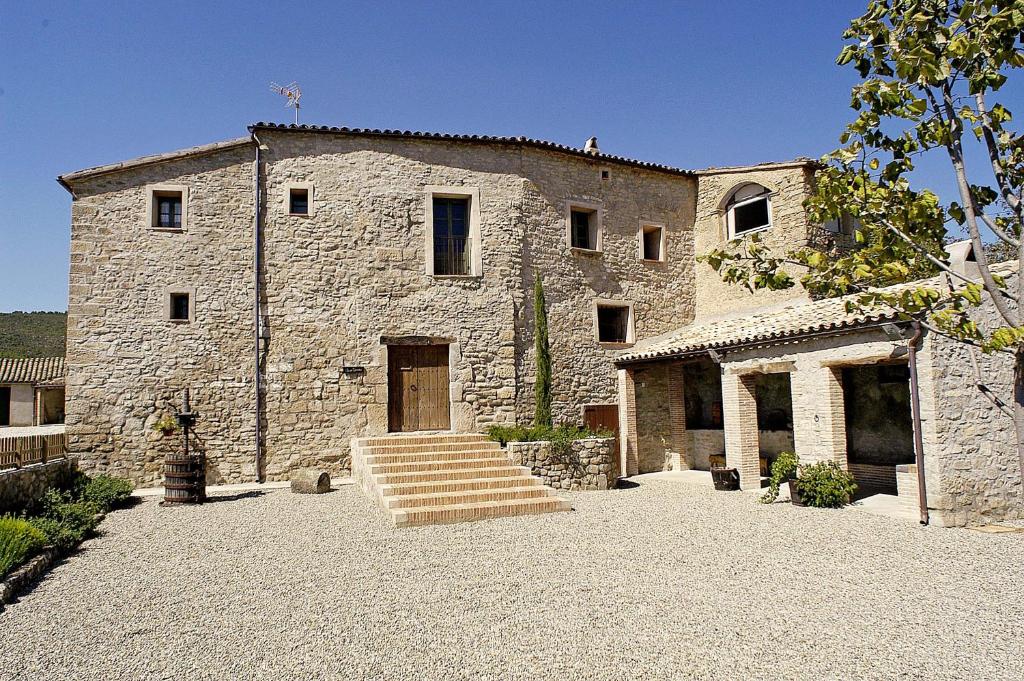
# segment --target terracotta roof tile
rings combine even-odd
[[[65,364],[64,357],[47,357],[43,358],[0,358],[0,384],[17,383],[43,383],[54,384],[63,383],[65,374]]]

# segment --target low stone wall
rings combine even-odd
[[[571,490],[605,490],[613,488],[618,475],[614,438],[592,438],[572,441],[569,453],[562,455],[552,451],[550,441],[508,442],[508,454],[515,464],[530,468],[533,475],[540,477],[546,485],[556,489]]]
[[[63,458],[45,463],[32,465],[21,468],[0,471],[0,514],[20,511],[32,502],[41,498],[49,487],[63,485],[69,481],[76,464],[76,459]]]

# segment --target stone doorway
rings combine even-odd
[[[447,430],[451,428],[449,393],[449,346],[445,344],[426,345],[388,345],[388,407],[390,432],[402,432]]]

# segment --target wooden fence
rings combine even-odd
[[[54,434],[12,437],[5,438],[0,435],[0,470],[15,469],[65,458],[66,454],[66,437],[63,432]]]

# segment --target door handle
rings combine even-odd
[[[415,385],[411,385],[410,388],[410,390],[414,392],[418,390],[417,386]]]

